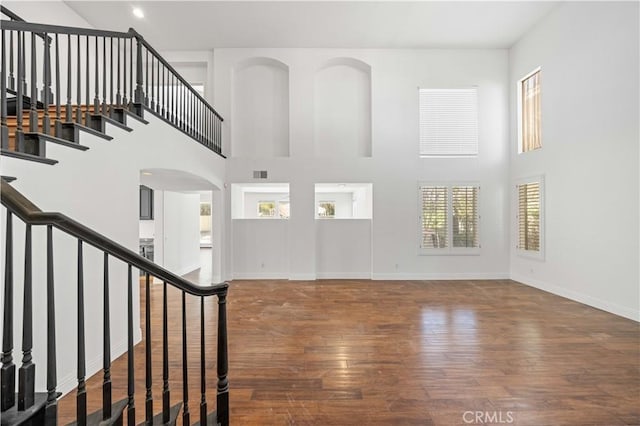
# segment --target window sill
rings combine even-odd
[[[418,253],[419,256],[480,256],[481,252],[480,248],[475,248],[473,249],[420,249]]]

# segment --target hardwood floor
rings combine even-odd
[[[270,281],[232,281],[228,297],[231,424],[236,425],[455,425],[462,424],[575,425],[640,425],[640,324],[510,281],[401,281],[325,280],[308,282]],[[181,371],[180,300],[178,291],[169,291],[169,319],[171,399],[177,403],[182,397]],[[189,405],[194,422],[199,402],[199,333],[198,300],[190,300],[189,310]],[[161,285],[152,288],[155,410],[161,409]],[[211,353],[207,366],[208,402],[211,410],[215,404],[215,302],[207,303],[207,351]],[[138,422],[144,418],[144,342],[136,347],[136,406]],[[113,364],[114,402],[126,394],[126,354]],[[75,396],[73,392],[60,401],[60,422],[67,423],[75,412]],[[88,381],[90,412],[99,407],[101,374]]]

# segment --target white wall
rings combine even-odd
[[[231,83],[232,68],[251,58],[272,58],[289,66],[290,126],[290,158],[227,158],[228,183],[247,182],[253,170],[268,170],[269,182],[290,182],[291,217],[288,223],[289,277],[293,279],[314,279],[317,275],[317,254],[314,186],[316,182],[369,182],[373,184],[372,275],[376,279],[481,278],[506,278],[509,272],[508,181],[508,58],[506,50],[402,50],[288,49],[215,49],[215,106],[225,118],[225,133],[233,118]],[[337,58],[351,58],[371,67],[371,156],[329,157],[316,155],[314,148],[314,100],[316,71]],[[478,181],[482,187],[481,212],[482,249],[480,256],[419,256],[417,187],[418,181]],[[418,87],[463,87],[478,85],[479,103],[479,154],[477,158],[457,159],[420,159],[418,152]],[[242,252],[235,249],[227,267],[235,275],[256,272],[235,260]],[[235,227],[227,245],[245,246],[247,234],[238,234]],[[334,101],[339,105],[342,100],[338,94]]]
[[[510,116],[511,180],[536,174],[544,174],[546,194],[546,250],[544,262],[518,257],[514,247],[511,252],[511,272],[513,279],[630,318],[640,320],[639,260],[639,123],[639,10],[637,2],[567,2],[558,7],[510,50],[511,112]],[[542,120],[542,149],[521,155],[517,153],[516,81],[539,65],[542,70],[541,78]],[[515,247],[515,208],[510,215],[513,230],[511,246]]]
[[[92,228],[137,253],[139,249],[139,195],[140,169],[178,169],[199,176],[218,188],[222,188],[226,162],[219,156],[153,116],[147,114],[148,125],[131,119],[127,124],[134,130],[130,133],[109,125],[107,132],[115,138],[110,142],[84,133],[80,143],[91,148],[84,152],[50,143],[47,147],[48,157],[58,160],[58,164],[52,166],[0,156],[1,174],[18,177],[12,185],[43,210],[61,212]],[[76,331],[68,326],[76,322],[76,241],[57,232],[54,241],[55,247],[56,319],[58,358],[58,391],[67,392],[76,385]],[[102,311],[102,254],[89,248],[85,252],[85,294],[87,318],[87,372],[89,376],[102,368],[102,320],[94,321],[89,313]],[[114,359],[124,352],[126,345],[126,290],[127,286],[126,265],[112,259],[110,265],[111,287],[112,355]],[[43,324],[46,311],[44,252],[45,243],[43,231],[39,229],[34,232],[34,291],[35,297],[34,324]],[[36,386],[37,390],[45,390],[45,374],[41,374],[46,366],[46,338],[43,327],[36,326],[34,330],[34,358],[39,370]],[[20,318],[23,261],[20,246],[24,240],[24,231],[17,227],[15,233],[17,243],[15,262],[15,297],[16,315]],[[136,333],[136,341],[140,341],[138,277],[134,272],[134,322]],[[17,321],[14,333],[14,347],[19,347],[21,321]],[[223,197],[219,197],[220,208],[224,209]],[[180,153],[179,162],[176,157],[176,151]]]
[[[241,63],[234,67],[232,83],[232,93],[233,113],[231,121],[231,155],[238,157],[276,157],[289,155],[289,71],[287,66],[275,60],[262,58],[255,58]]]
[[[367,157],[371,155],[371,68],[366,64],[356,60],[347,58],[337,58],[329,61],[315,73],[313,100],[314,100],[314,151],[317,156],[326,156]]]
[[[200,194],[186,194],[169,191],[163,191],[164,202],[163,206],[164,224],[164,255],[163,260],[165,268],[178,275],[183,275],[196,269],[200,268],[200,231],[199,227],[200,221]]]
[[[317,219],[316,224],[316,273],[318,278],[371,278],[371,231],[372,221],[368,219],[334,220],[325,220]]]
[[[233,279],[251,279],[260,278],[285,279],[289,277],[289,220],[242,219],[232,219],[232,231],[234,235],[233,256]]]

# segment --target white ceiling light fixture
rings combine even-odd
[[[133,15],[138,18],[141,19],[143,19],[145,15],[142,9],[138,7],[134,7],[132,11]]]

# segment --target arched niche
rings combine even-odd
[[[233,157],[276,157],[289,156],[289,69],[287,65],[277,60],[270,58],[257,57],[245,60],[237,64],[233,69],[232,115],[231,126],[231,152]]]
[[[316,156],[359,157],[371,157],[371,68],[368,64],[353,58],[333,58],[322,65],[316,72],[314,82],[314,151]]]

